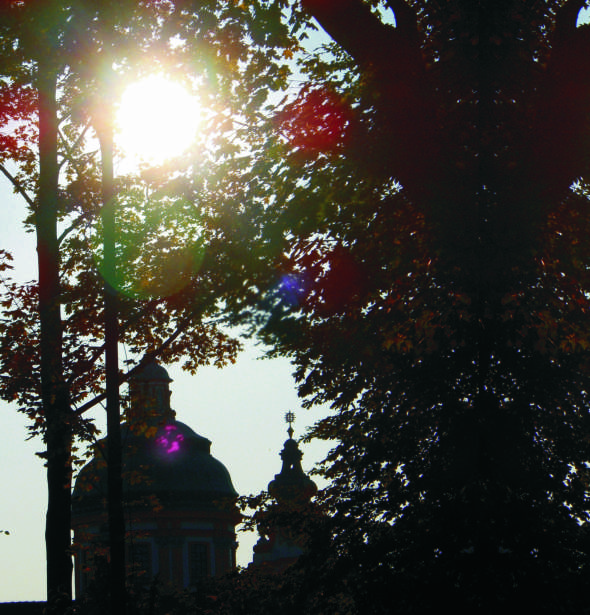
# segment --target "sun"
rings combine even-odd
[[[122,158],[128,162],[145,162],[153,164],[161,163],[172,157],[182,154],[194,140],[202,118],[202,114],[197,98],[190,94],[183,85],[162,75],[153,75],[129,85],[123,93],[116,116],[117,135],[116,140]]]

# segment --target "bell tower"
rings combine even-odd
[[[290,511],[306,506],[317,491],[317,487],[314,481],[309,478],[302,469],[301,462],[303,454],[293,437],[294,431],[292,425],[295,418],[293,412],[286,412],[285,419],[289,426],[287,432],[289,437],[285,442],[280,455],[282,462],[281,470],[268,485],[268,492],[276,500],[277,506]],[[295,562],[303,552],[301,540],[288,528],[275,525],[267,537],[261,537],[254,547],[253,564],[270,567],[278,572],[282,571]]]

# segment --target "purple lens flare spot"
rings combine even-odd
[[[178,432],[178,428],[173,425],[166,425],[164,428],[164,433],[156,438],[156,443],[166,454],[170,454],[177,452],[181,449],[181,444],[185,439],[183,434]]]

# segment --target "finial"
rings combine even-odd
[[[292,427],[292,423],[294,422],[295,418],[295,416],[293,412],[290,411],[285,414],[285,420],[289,425],[287,432],[288,432],[290,438],[292,439],[294,431]]]

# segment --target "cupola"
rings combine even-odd
[[[282,460],[282,469],[268,485],[268,491],[277,501],[294,500],[303,500],[308,501],[317,491],[317,487],[314,481],[309,478],[302,469],[301,462],[303,454],[293,436],[294,432],[292,426],[295,417],[291,411],[286,414],[286,419],[289,425],[287,432],[289,437],[284,444],[280,456]]]

